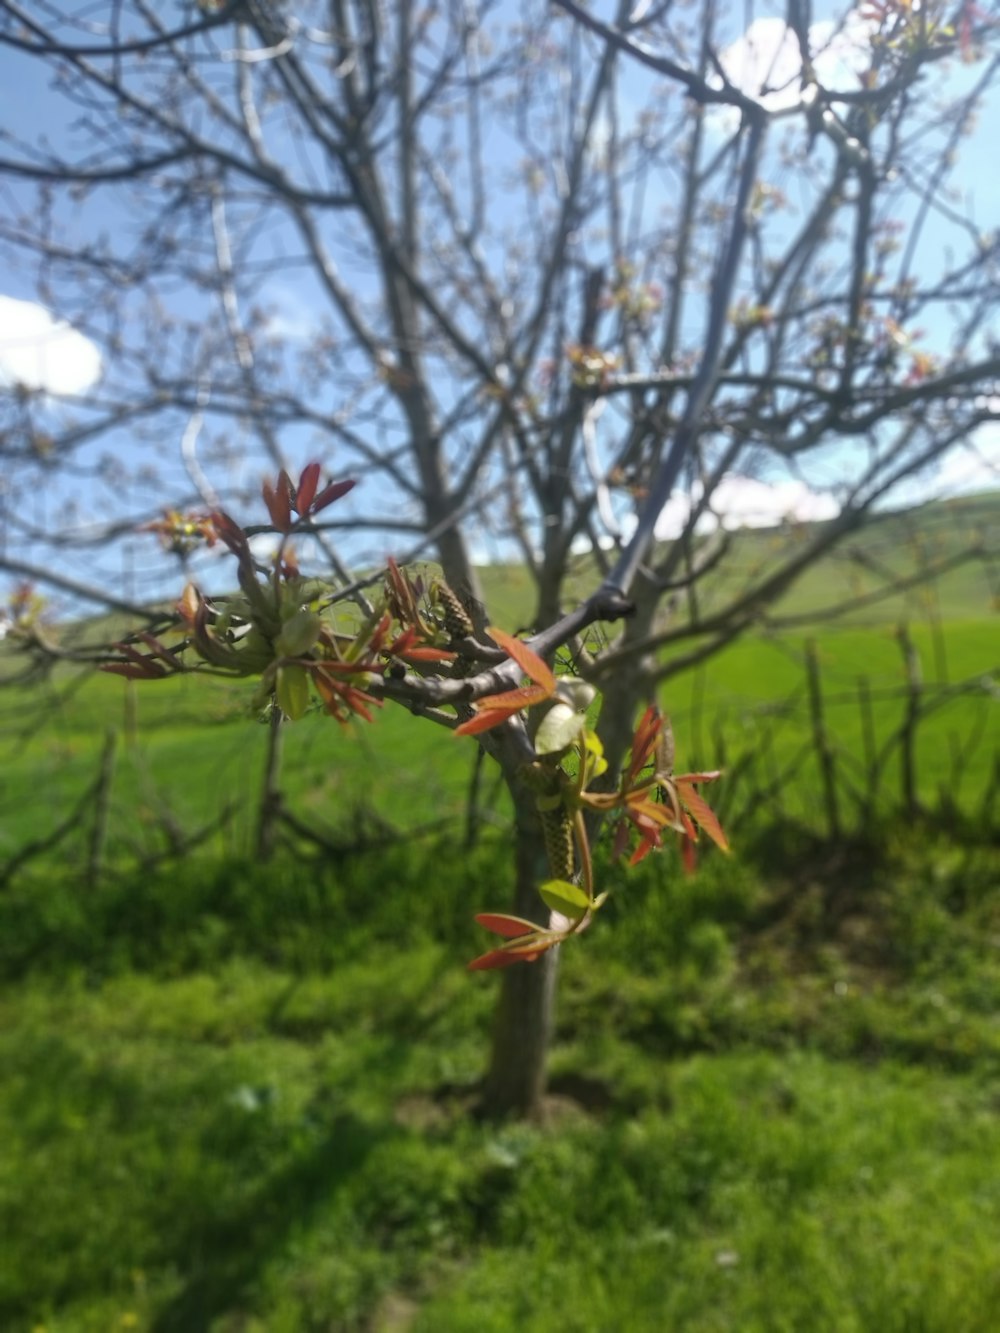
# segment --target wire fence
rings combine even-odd
[[[893,674],[849,671],[828,658],[823,640],[783,641],[776,645],[793,665],[793,686],[765,703],[719,692],[703,674],[694,674],[691,705],[673,713],[688,769],[721,768],[724,776],[709,795],[728,832],[794,823],[831,842],[869,832],[879,822],[929,820],[954,829],[976,829],[986,840],[1000,836],[1000,671],[986,671],[956,682],[941,678],[941,646],[933,643],[922,652],[907,625],[896,629],[897,670]],[[419,836],[448,837],[465,849],[507,818],[502,785],[468,752],[470,769],[458,768],[450,809],[416,823],[401,816],[409,804],[406,793],[427,782],[427,772],[400,767],[395,801],[359,798],[341,809],[337,823],[325,823],[303,796],[294,758],[282,762],[283,727],[251,728],[258,774],[235,794],[220,783],[213,806],[202,807],[197,819],[179,813],[183,772],[168,784],[135,783],[143,736],[132,703],[120,726],[108,730],[89,777],[86,773],[58,799],[49,796],[41,826],[35,817],[29,836],[5,838],[0,855],[0,888],[40,864],[70,866],[83,885],[92,885],[105,874],[137,874],[182,861],[197,852],[265,859],[276,852],[328,860]],[[41,793],[20,792],[21,811]]]

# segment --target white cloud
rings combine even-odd
[[[64,321],[56,319],[41,305],[0,295],[0,385],[19,385],[56,396],[82,394],[94,385],[100,377],[102,366],[100,353],[95,344]]]
[[[720,527],[730,531],[742,528],[768,528],[786,523],[823,521],[833,518],[840,510],[833,495],[811,490],[803,481],[791,480],[770,484],[737,474],[726,474],[711,496],[711,509],[698,517],[696,531],[711,532]],[[669,540],[677,537],[686,525],[694,504],[699,501],[703,492],[700,484],[696,484],[691,494],[675,492],[661,512],[654,532],[658,540]]]
[[[946,455],[937,480],[939,486],[949,494],[968,493],[1000,487],[1000,420],[980,427],[969,445],[955,448]]]
[[[311,308],[295,291],[284,285],[277,285],[266,292],[269,301],[265,326],[266,336],[291,342],[305,342],[315,338],[320,331],[320,326],[315,309]]]
[[[934,469],[917,476],[894,489],[888,500],[892,507],[902,507],[1000,488],[1000,422],[992,422],[979,428],[970,443],[951,448]]]
[[[752,97],[762,97],[763,104],[770,112],[785,110],[800,104],[802,92],[800,85],[801,57],[798,40],[783,18],[768,17],[754,20],[741,37],[722,50],[720,62],[728,79],[742,92]],[[860,75],[870,63],[870,43],[873,25],[852,9],[841,26],[828,21],[814,23],[809,30],[809,47],[817,80],[830,91],[850,91],[858,88]]]

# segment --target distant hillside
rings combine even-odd
[[[835,551],[812,567],[768,610],[771,616],[805,616],[848,603],[844,626],[895,624],[902,619],[976,619],[993,615],[1000,609],[1000,490],[873,516],[860,532],[844,540]],[[786,528],[746,529],[731,535],[732,548],[721,569],[698,585],[699,605],[703,614],[722,608],[759,578],[765,569],[811,539],[821,524],[801,524]],[[527,570],[521,565],[491,565],[479,570],[492,620],[514,630],[530,628],[535,595]],[[993,548],[993,560],[961,564],[942,576],[897,595],[868,604],[863,600],[884,585],[888,577],[907,579],[955,558],[975,545]],[[112,643],[133,627],[117,612],[58,627],[61,640],[75,645]],[[578,557],[569,587],[582,598],[593,588],[600,574],[591,555]],[[10,645],[0,642],[0,679],[11,671]]]
[[[929,504],[905,511],[876,514],[857,534],[844,539],[835,551],[815,564],[769,609],[770,614],[784,616],[816,613],[845,602],[853,603],[842,623],[856,626],[898,623],[901,619],[926,619],[930,610],[944,620],[978,618],[996,613],[1000,605],[1000,491]],[[698,586],[699,605],[703,615],[723,607],[759,578],[766,568],[811,540],[822,524],[801,524],[786,528],[746,529],[731,535],[732,548],[720,571],[707,577]],[[491,566],[480,571],[490,608],[498,623],[516,627],[526,624],[532,613],[533,593],[526,570],[520,566]],[[869,605],[860,601],[892,579],[908,579],[955,558],[975,545],[993,547],[993,565],[980,561],[960,565],[932,581]],[[599,575],[590,556],[580,558],[573,584],[584,597]]]
[[[944,620],[978,618],[1000,610],[1000,567],[979,560],[961,564],[928,582],[922,582],[903,593],[867,604],[862,600],[895,579],[912,579],[977,547],[993,549],[994,561],[1000,558],[1000,492],[934,503],[905,511],[877,514],[857,534],[844,539],[833,552],[807,571],[771,609],[774,615],[806,615],[847,603],[844,625],[877,625],[936,615]],[[811,538],[816,524],[796,528],[744,531],[735,537],[741,573],[734,575],[735,560],[728,561],[725,574],[704,589],[705,603],[723,604],[766,565]]]

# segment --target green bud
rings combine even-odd
[[[276,697],[279,706],[290,720],[298,720],[305,714],[309,701],[309,679],[307,671],[297,664],[289,664],[278,667],[276,675]]]
[[[321,618],[314,612],[304,607],[291,616],[284,625],[278,637],[275,646],[280,656],[287,657],[298,657],[310,651],[315,645],[323,628]]]

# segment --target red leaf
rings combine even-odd
[[[500,949],[496,949],[481,955],[466,965],[468,971],[481,970],[492,970],[508,967],[520,960]]]
[[[150,649],[152,653],[175,671],[183,671],[184,663],[170,650],[151,634],[145,631],[139,631],[138,636]]]
[[[716,815],[687,779],[675,779],[675,785],[678,796],[684,808],[708,836],[723,851],[727,853],[730,849],[728,841]]]
[[[135,665],[144,670],[147,678],[158,678],[165,674],[163,667],[149,656],[143,655],[126,643],[121,642],[112,645],[117,649]]]
[[[354,479],[337,482],[330,482],[314,499],[312,505],[312,514],[317,513],[353,489],[356,484]]]
[[[542,685],[521,686],[510,691],[485,697],[473,704],[478,710],[516,712],[550,697],[549,693]]]
[[[508,967],[518,962],[533,962],[550,948],[558,940],[548,940],[536,947],[521,949],[513,949],[505,947],[489,951],[475,959],[467,965],[467,970],[490,970]]]
[[[370,723],[375,720],[367,705],[375,707],[382,707],[382,701],[352,686],[347,685],[343,691],[345,700],[351,709]]]
[[[417,646],[401,651],[394,649],[388,650],[394,655],[409,661],[422,661],[429,662],[433,661],[450,662],[455,660],[457,654],[447,650],[424,646]]]
[[[647,835],[639,844],[629,860],[629,865],[634,866],[638,864],[648,856],[652,852],[659,849],[661,843],[659,839],[654,840]]]
[[[273,525],[279,531],[285,533],[290,531],[292,524],[291,514],[292,508],[292,486],[286,470],[282,469],[279,473],[276,485],[274,487],[265,479],[262,485],[262,495]]]
[[[460,736],[473,735],[490,729],[506,721],[517,713],[518,709],[507,709],[505,710],[485,710],[481,711],[455,728],[453,734]]]
[[[294,507],[297,513],[301,515],[308,513],[315,497],[321,470],[319,462],[313,462],[306,465],[301,474],[296,490]]]
[[[681,841],[681,853],[683,868],[687,874],[693,874],[697,867],[697,853],[695,843],[690,838],[684,837]]]
[[[215,511],[210,516],[213,527],[221,540],[236,554],[241,556],[247,552],[248,546],[246,535],[241,527],[225,513],[221,511]]]
[[[497,644],[505,650],[512,659],[520,665],[525,674],[537,685],[545,689],[546,697],[555,692],[557,680],[548,665],[521,640],[493,627],[489,627],[487,631]]]
[[[495,913],[480,913],[475,916],[475,921],[486,929],[506,937],[516,937],[535,932],[538,928],[537,924],[521,918],[507,914]]]
[[[629,767],[625,779],[625,786],[631,786],[638,775],[646,766],[655,747],[662,725],[662,715],[656,705],[648,705],[637,727],[633,737]]]
[[[675,819],[673,811],[647,797],[632,797],[627,801],[626,812],[637,824],[654,828],[658,828],[674,824]]]
[[[155,664],[150,663],[148,667],[141,667],[135,663],[103,663],[100,669],[105,672],[119,675],[127,679],[144,680],[161,679],[165,673]]]

